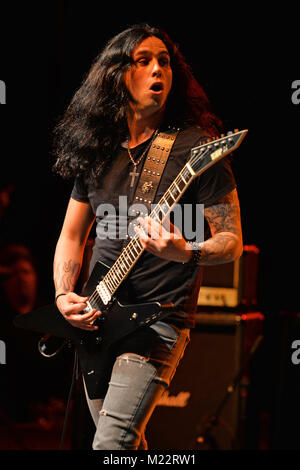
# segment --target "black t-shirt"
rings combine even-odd
[[[97,185],[90,183],[84,183],[83,177],[78,177],[75,182],[71,197],[76,200],[90,204],[96,217],[96,235],[90,267],[90,272],[98,259],[111,266],[120,254],[124,246],[124,239],[118,238],[118,234],[123,234],[124,223],[127,227],[129,219],[124,208],[124,199],[120,200],[118,196],[127,196],[127,208],[131,206],[138,179],[137,177],[134,187],[130,188],[131,178],[128,174],[134,169],[125,147],[121,146],[112,163],[100,177],[101,181]],[[201,270],[197,267],[179,262],[168,261],[155,256],[145,250],[127,278],[129,284],[128,295],[128,302],[133,303],[156,301],[163,303],[174,302],[178,309],[178,314],[168,317],[168,321],[183,327],[193,327],[196,307],[201,278]],[[194,179],[179,201],[183,213],[180,229],[187,240],[186,232],[192,232],[192,226],[189,219],[197,213],[185,208],[194,206],[201,203],[206,207],[212,205],[236,187],[236,183],[227,159],[222,159],[198,177]],[[154,203],[158,202],[169,187],[190,157],[191,148],[201,145],[202,138],[207,135],[201,128],[195,126],[182,130],[177,136],[159,184]],[[147,147],[149,140],[130,150],[136,162]],[[143,164],[144,158],[136,169],[140,173]],[[188,221],[190,230],[185,230]]]

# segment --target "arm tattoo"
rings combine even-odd
[[[236,190],[235,190],[230,193],[218,201],[218,203],[213,206],[209,207],[205,210],[205,217],[208,223],[211,230],[212,235],[216,234],[220,232],[230,232],[240,236],[241,232],[240,219],[240,212],[239,203],[237,195]]]
[[[238,240],[234,234],[226,233],[219,233],[214,236],[203,243],[201,247],[201,255],[200,264],[207,265],[214,265],[229,262],[234,260],[236,256],[237,248],[237,244]]]
[[[66,262],[58,263],[55,269],[55,274],[54,279],[55,283],[56,291],[61,290],[66,292],[70,292],[74,290],[75,286],[80,270],[80,263],[75,263],[71,258]]]
[[[218,264],[231,261],[236,258],[242,247],[242,233],[240,217],[240,209],[236,189],[230,193],[218,201],[218,203],[205,209],[205,217],[208,223],[212,236],[202,244],[201,248],[202,254],[200,264],[207,265]]]

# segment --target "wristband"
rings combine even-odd
[[[189,264],[195,265],[199,265],[203,255],[203,252],[200,247],[198,243],[194,242],[189,242],[189,243],[193,248],[191,257],[189,261]]]
[[[57,300],[60,296],[67,295],[67,293],[62,293],[58,294],[55,298],[55,305],[57,305]]]

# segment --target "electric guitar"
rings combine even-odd
[[[90,398],[97,398],[106,392],[107,384],[107,365],[109,361],[109,350],[117,341],[140,328],[151,324],[164,318],[176,309],[176,305],[153,302],[125,305],[119,300],[122,296],[122,290],[126,289],[126,283],[124,282],[144,251],[137,234],[130,239],[111,268],[98,260],[95,265],[91,274],[83,290],[82,295],[88,297],[87,306],[83,312],[87,312],[94,308],[101,311],[102,315],[94,322],[99,326],[98,330],[90,332],[74,327],[66,321],[55,305],[46,306],[24,315],[17,316],[14,322],[16,326],[26,329],[53,335],[59,338],[66,338],[72,341],[77,349],[87,388]],[[162,222],[169,214],[193,180],[221,159],[238,148],[248,131],[243,131],[230,132],[226,135],[192,149],[190,158],[152,211],[150,217],[157,221]]]

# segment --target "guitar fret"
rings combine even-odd
[[[128,245],[126,248],[126,252],[127,256],[128,257],[130,262],[132,262],[131,255],[132,255],[134,256],[131,251],[131,249]]]
[[[162,197],[163,203],[166,207],[167,205],[167,211],[170,211],[168,210],[172,207],[171,206],[168,202],[165,196]]]
[[[186,183],[181,174],[182,173],[180,173],[177,178],[176,180],[178,180],[178,177],[182,178],[181,180],[177,181],[176,181],[175,185],[179,188],[180,192],[181,193],[185,187],[186,185]]]
[[[114,268],[117,274],[118,277],[119,275],[119,280],[123,278],[124,276],[124,272],[123,274],[122,268],[119,261],[117,259],[116,264],[115,268]]]
[[[126,274],[127,268],[127,267],[123,259],[121,259],[120,262],[121,263],[123,264],[121,266],[122,268],[125,272]]]
[[[122,256],[122,261],[125,267],[126,271],[128,270],[127,258],[124,256],[124,251],[121,256]]]
[[[170,196],[172,200],[172,203],[172,204],[169,204],[170,208],[173,204],[173,202],[177,201],[176,200],[176,199],[173,195],[169,189],[166,191],[168,192],[168,196]]]
[[[184,172],[187,178],[187,180],[190,180],[195,174],[195,173],[192,168],[189,162],[185,165],[185,166],[182,171]]]
[[[176,182],[175,180],[173,184],[176,186],[176,187],[180,195],[181,191],[179,187]]]
[[[128,246],[130,250],[130,252],[133,257],[133,263],[135,260],[136,256],[134,250],[134,245],[131,241]]]
[[[111,295],[117,289],[121,282],[122,282],[123,278],[120,279],[117,277],[115,269],[113,269],[114,275],[115,273],[115,277],[113,280],[112,276],[110,276],[108,281],[109,281],[113,288],[112,291],[110,288],[111,292]],[[104,280],[107,281],[107,279],[105,276]]]
[[[110,285],[111,285],[113,290],[110,289],[112,293],[115,290],[117,285],[118,285],[118,280],[116,283],[115,276],[115,272],[113,269],[112,272],[110,274],[109,279]]]
[[[177,200],[180,196],[180,190],[176,188],[176,186],[175,181],[170,188],[170,193],[172,196],[175,202],[177,201]]]
[[[117,274],[115,269],[112,271],[114,271],[113,278],[111,279],[114,284],[114,289],[115,291],[120,283],[121,281],[122,283],[122,278],[119,278]]]
[[[141,244],[139,239],[137,237],[136,241],[136,245],[137,244],[140,250],[141,253],[143,250],[143,248]]]
[[[162,218],[158,215],[158,218],[160,222],[168,213],[169,211],[169,205],[166,209],[166,212],[164,209],[166,204],[158,204],[158,209],[157,207],[158,214],[160,213],[162,214]],[[156,211],[156,208],[155,209]]]
[[[136,247],[136,246],[134,242],[132,244],[133,248],[136,252],[138,255],[140,252]]]
[[[186,185],[192,177],[191,173],[188,173],[190,172],[186,169],[183,173],[184,178],[186,182]]]
[[[112,270],[117,281],[117,285],[118,284],[122,281],[123,276],[122,271],[120,267],[118,261],[112,268]]]
[[[113,291],[113,286],[111,285],[111,281],[110,276],[111,278],[111,273],[107,273],[107,274],[103,280],[104,283],[107,289],[111,292]]]
[[[158,222],[161,222],[161,218],[159,216],[159,212],[156,213],[155,211],[152,215],[152,218]]]
[[[120,280],[118,277],[116,269],[113,269],[112,272],[112,276],[111,274],[112,280],[112,282],[117,284],[121,281]]]
[[[108,279],[106,275],[105,277],[102,281],[105,285],[106,289],[110,292],[111,295],[113,292],[115,290],[110,288],[112,287],[109,287],[110,282],[109,281],[109,277]]]
[[[116,266],[115,265],[115,270],[117,270],[118,274],[119,272],[121,276],[121,280],[124,276],[124,274],[122,270],[122,267],[119,260],[117,259],[115,264]]]
[[[109,278],[110,287],[109,289],[112,294],[116,289],[117,287],[117,285],[112,277],[112,273]]]
[[[187,182],[184,177],[181,171],[179,175],[183,180],[186,185]]]

